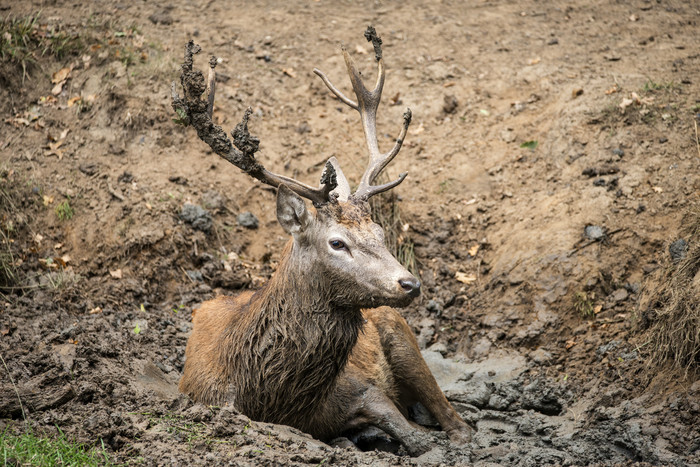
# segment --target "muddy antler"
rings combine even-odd
[[[378,67],[378,78],[374,89],[370,91],[365,87],[354,61],[345,48],[343,48],[343,54],[350,79],[358,101],[354,102],[334,86],[322,71],[314,68],[314,72],[318,75],[332,92],[343,102],[352,108],[359,111],[366,140],[369,151],[369,164],[353,197],[360,200],[366,200],[374,195],[388,190],[400,184],[405,178],[407,174],[402,172],[397,180],[378,186],[373,186],[372,183],[381,172],[398,153],[401,147],[411,121],[412,114],[409,108],[405,111],[403,126],[394,146],[389,152],[383,154],[379,152],[376,130],[376,113],[380,102],[385,76],[381,46],[382,42],[373,27],[369,26],[364,34],[367,40],[372,42]]]
[[[171,85],[172,105],[179,118],[175,121],[186,125],[190,124],[196,129],[198,137],[208,144],[215,153],[256,179],[274,187],[284,184],[301,196],[310,200],[317,206],[336,200],[330,193],[338,186],[335,160],[329,160],[326,165],[319,188],[314,188],[291,178],[273,173],[264,168],[254,157],[259,147],[259,139],[248,132],[248,120],[252,112],[250,108],[246,110],[242,120],[232,133],[233,144],[221,127],[211,122],[215,91],[215,68],[218,60],[212,56],[209,62],[210,69],[205,89],[204,77],[201,71],[193,69],[193,56],[201,51],[201,47],[190,40],[185,48],[185,57],[182,66],[181,82],[184,93],[183,99],[177,94],[175,81]],[[200,98],[206,91],[207,101]]]

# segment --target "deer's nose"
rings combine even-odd
[[[413,278],[401,279],[398,282],[401,287],[409,296],[413,297],[417,297],[420,293],[420,289],[421,285],[420,281],[412,277]]]

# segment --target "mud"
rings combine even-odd
[[[639,332],[637,303],[652,274],[678,257],[681,219],[698,201],[698,108],[700,60],[697,54],[698,4],[690,2],[398,2],[267,2],[233,6],[217,2],[0,2],[1,14],[22,16],[41,10],[40,25],[80,34],[86,49],[61,59],[41,55],[27,80],[3,62],[0,95],[0,216],[4,251],[11,251],[14,276],[3,273],[0,307],[0,430],[62,432],[106,449],[116,462],[192,465],[418,465],[543,465],[634,464],[695,465],[700,463],[700,383],[690,374],[648,364],[652,343]],[[203,47],[194,69],[206,70],[209,55],[220,57],[213,121],[230,133],[250,106],[250,131],[261,140],[255,157],[270,170],[316,186],[326,160],[335,155],[351,183],[359,181],[367,155],[358,115],[337,101],[311,70],[321,68],[346,95],[350,92],[340,48],[343,43],[371,82],[375,67],[373,50],[362,34],[371,23],[381,38],[387,78],[377,123],[381,149],[392,147],[407,106],[414,116],[399,157],[388,167],[389,180],[410,173],[398,190],[403,242],[411,242],[425,293],[403,312],[418,337],[429,365],[460,414],[478,430],[468,448],[454,447],[440,430],[429,433],[436,447],[417,459],[381,436],[362,441],[366,453],[343,441],[328,446],[292,428],[252,422],[232,407],[204,407],[177,393],[192,309],[218,294],[259,287],[274,272],[286,237],[275,221],[274,193],[210,151],[193,130],[174,123],[169,83],[178,79],[185,45],[191,38]],[[52,75],[67,66],[70,73],[56,96]],[[246,228],[236,219],[244,212],[256,216],[258,229]],[[61,221],[58,206],[67,200],[74,215]],[[432,422],[417,409],[414,417],[429,426]]]

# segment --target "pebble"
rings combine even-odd
[[[180,213],[180,218],[186,222],[192,225],[193,228],[206,232],[210,230],[212,226],[212,218],[208,211],[207,211],[200,206],[195,204],[185,203]]]
[[[259,222],[256,216],[252,213],[247,211],[240,213],[237,217],[237,223],[242,226],[246,228],[253,229],[257,229],[259,225]]]
[[[613,292],[611,296],[612,300],[616,302],[620,302],[626,300],[628,297],[628,291],[624,288],[619,288]]]
[[[623,150],[619,148],[616,148],[612,150],[612,152],[613,154],[619,156],[619,157],[623,157],[624,155],[625,154]]]
[[[688,249],[688,243],[683,239],[678,239],[672,243],[669,247],[669,251],[671,258],[674,263],[682,260],[686,257]]]
[[[595,241],[602,240],[605,236],[605,231],[602,227],[594,225],[587,225],[584,229],[584,235],[588,238]]]

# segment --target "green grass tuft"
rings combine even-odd
[[[2,465],[63,466],[96,466],[113,465],[102,443],[97,447],[70,440],[61,431],[58,437],[51,437],[38,435],[32,430],[22,434],[15,434],[6,429],[0,436],[0,461]]]

